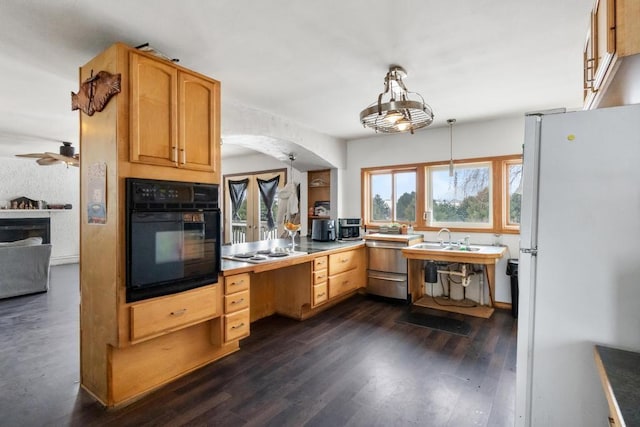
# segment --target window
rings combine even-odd
[[[367,168],[362,168],[362,215],[365,225],[375,227],[395,222],[414,225],[417,230],[438,230],[443,227],[459,231],[473,231],[497,233],[519,233],[522,161],[521,154],[497,157],[456,160],[453,176],[449,176],[448,161],[417,164]]]
[[[505,198],[504,206],[506,211],[503,216],[505,220],[504,227],[519,227],[521,210],[522,186],[522,160],[514,160],[505,162]]]
[[[461,164],[455,165],[452,177],[450,175],[448,166],[440,166],[426,167],[427,188],[430,195],[427,212],[431,212],[431,225],[445,227],[492,228],[492,170],[491,163]]]
[[[368,187],[370,190],[367,198],[368,202],[369,222],[384,222],[382,223],[395,222],[408,223],[415,222],[416,218],[416,170],[385,170],[369,174],[369,183]]]

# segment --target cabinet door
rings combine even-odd
[[[179,93],[179,146],[178,161],[181,167],[190,169],[215,172],[217,163],[219,141],[218,128],[217,124],[219,115],[219,85],[213,82],[188,73],[180,71],[178,75]]]
[[[130,73],[131,89],[130,112],[130,161],[157,165],[176,166],[178,161],[177,114],[177,70],[171,65],[131,52],[130,57]]]
[[[604,81],[607,72],[615,54],[616,43],[615,22],[616,24],[615,13],[615,0],[599,0],[597,3],[593,12],[592,25],[592,37],[594,45],[595,59],[595,76],[593,90],[597,91],[601,86]]]

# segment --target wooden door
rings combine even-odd
[[[177,90],[177,70],[170,64],[148,58],[131,51],[130,56],[130,76],[131,88],[130,111],[130,161],[155,165],[176,166],[178,161]]]
[[[220,140],[217,123],[219,119],[219,84],[182,71],[178,71],[179,125],[178,162],[181,167],[194,170],[216,172],[218,159],[219,141]]]

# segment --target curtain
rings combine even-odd
[[[258,185],[261,198],[266,207],[266,216],[267,226],[269,230],[275,229],[275,222],[273,214],[273,206],[277,192],[280,176],[277,176],[273,178],[268,180],[264,180],[257,178]]]
[[[232,220],[241,220],[241,219],[238,213],[239,209],[246,197],[246,193],[249,182],[248,178],[236,181],[228,180],[229,193],[232,206]]]

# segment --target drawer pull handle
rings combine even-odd
[[[317,277],[320,281],[320,279],[324,279],[326,277],[324,275],[320,275]]]
[[[349,283],[349,280],[346,280],[341,283],[344,285],[345,285]]]
[[[243,281],[245,280],[241,280],[238,282],[231,282],[230,286],[234,286],[239,285],[245,282]]]
[[[240,323],[242,324],[236,325],[231,327],[231,329],[236,329],[240,328],[244,326],[244,323]]]
[[[324,292],[319,294],[318,293],[317,297],[321,297],[325,295],[327,293]]]
[[[177,310],[170,313],[171,316],[181,316],[185,314],[187,310],[186,308],[182,308],[182,309]]]
[[[342,259],[341,262],[344,263],[348,262],[350,260],[348,259]]]
[[[235,301],[231,301],[231,303],[232,305],[242,303],[244,300],[244,298],[240,298],[242,299]]]

